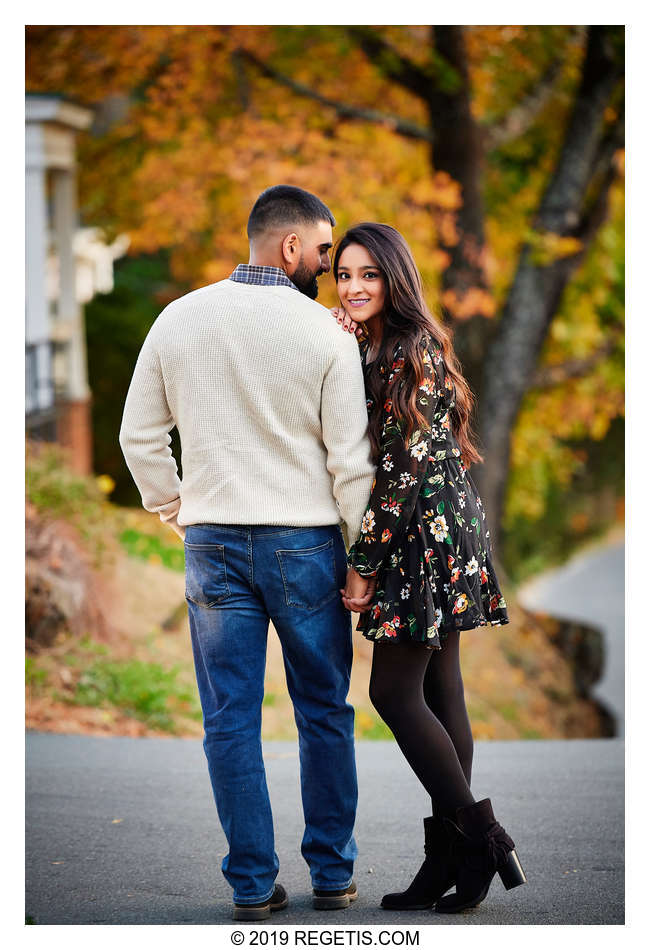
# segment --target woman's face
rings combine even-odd
[[[380,316],[383,312],[386,295],[386,282],[375,260],[366,248],[359,244],[349,244],[338,258],[337,289],[342,306],[357,323],[363,323],[374,317]]]

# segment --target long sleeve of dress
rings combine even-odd
[[[432,445],[432,423],[438,402],[442,395],[441,363],[441,350],[435,343],[423,340],[422,349],[425,375],[417,395],[417,405],[428,424],[413,431],[407,439],[404,435],[405,423],[394,418],[390,401],[384,404],[381,446],[378,465],[367,509],[363,517],[360,535],[349,551],[347,563],[363,576],[374,576],[379,572],[390,553],[407,529],[425,478]],[[399,344],[394,351],[392,365],[386,378],[389,383],[393,375],[401,372],[404,362]]]

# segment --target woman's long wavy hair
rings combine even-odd
[[[482,459],[475,446],[470,421],[474,400],[452,346],[450,331],[431,314],[425,302],[421,278],[409,247],[399,232],[390,226],[380,223],[364,222],[348,230],[337,245],[333,262],[334,277],[338,281],[340,255],[349,245],[356,244],[364,246],[376,262],[385,282],[386,297],[383,315],[383,333],[380,348],[368,374],[368,388],[374,404],[369,416],[369,435],[374,458],[378,460],[381,435],[381,415],[385,399],[391,399],[394,416],[405,423],[405,433],[407,438],[418,428],[427,428],[427,421],[417,407],[417,392],[425,377],[420,345],[421,338],[428,333],[440,344],[447,374],[455,386],[455,404],[451,411],[451,427],[467,466]],[[380,365],[385,362],[399,340],[404,356],[404,366],[384,391],[385,381],[379,371]]]

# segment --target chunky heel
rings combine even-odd
[[[456,811],[457,823],[447,819],[449,832],[452,837],[451,844],[456,881],[456,893],[441,897],[435,905],[436,913],[457,913],[469,908],[478,906],[486,897],[493,878],[498,873],[506,889],[511,889],[526,882],[526,877],[516,854],[514,841],[495,819],[490,800],[485,799],[460,808]]]
[[[508,890],[527,882],[526,877],[515,850],[509,852],[504,865],[496,869],[506,890]]]

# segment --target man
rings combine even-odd
[[[226,279],[188,294],[170,304],[155,321],[141,350],[125,405],[119,442],[147,510],[156,512],[185,539],[186,587],[194,659],[205,729],[204,746],[218,814],[230,848],[221,867],[234,892],[234,919],[258,920],[287,905],[285,888],[275,884],[278,866],[261,745],[261,711],[269,618],[279,635],[299,736],[301,785],[305,827],[301,851],[310,868],[315,908],[344,908],[357,896],[352,874],[356,846],[353,835],[357,790],[353,742],[353,708],[346,703],[352,656],[350,616],[338,595],[346,580],[346,555],[339,522],[343,519],[350,539],[356,539],[373,480],[362,373],[355,336],[342,332],[327,310],[316,302],[318,276],[329,271],[334,217],[316,195],[282,184],[260,194],[247,221],[251,258]],[[176,424],[182,447],[182,483],[169,448],[169,431]]]

